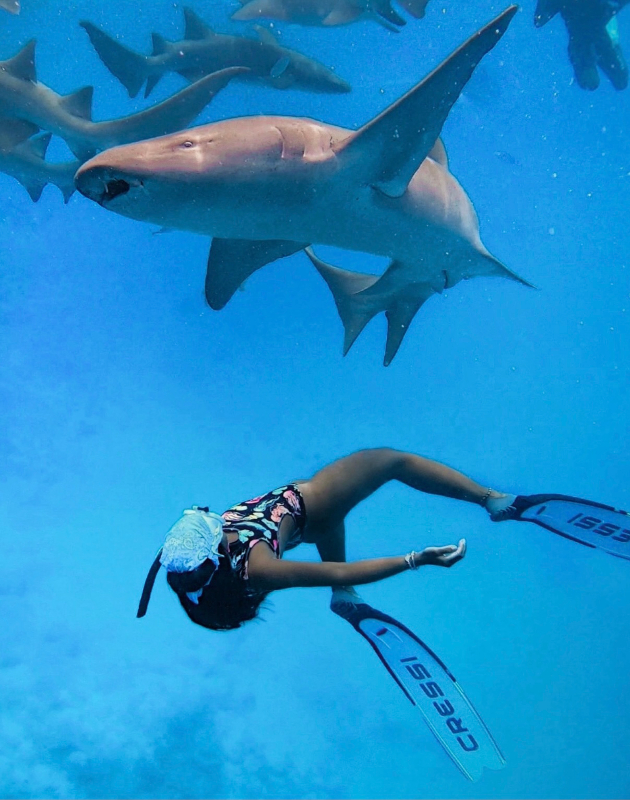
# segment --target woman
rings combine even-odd
[[[213,630],[233,629],[254,618],[263,599],[272,591],[293,587],[329,586],[353,592],[352,586],[375,582],[429,564],[450,568],[464,557],[466,549],[464,538],[455,546],[430,547],[398,556],[346,562],[344,520],[349,511],[387,482],[397,480],[417,490],[478,504],[485,507],[494,521],[509,516],[515,497],[486,488],[447,466],[413,454],[384,448],[356,452],[325,467],[308,480],[297,481],[231,508],[220,516],[198,507],[188,510],[169,532],[147,578],[137,616],[144,616],[154,581],[161,565],[167,569],[167,580],[191,620]],[[322,563],[292,561],[283,558],[285,552],[303,542],[316,544]]]

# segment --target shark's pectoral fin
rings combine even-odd
[[[343,355],[345,356],[354,342],[368,323],[381,309],[368,302],[356,302],[352,299],[360,292],[370,287],[379,280],[378,276],[343,270],[325,262],[316,256],[310,247],[305,250],[309,258],[327,284],[332,293],[340,317],[344,328],[344,338]]]
[[[259,241],[213,238],[209,254],[205,287],[205,293],[208,304],[216,311],[224,307],[242,283],[257,270],[269,263],[297,252],[305,248],[308,244],[282,240],[271,240]]]
[[[534,15],[534,23],[537,28],[543,27],[546,24],[558,13],[562,5],[561,0],[538,0]]]
[[[471,37],[429,75],[395,103],[338,146],[337,155],[340,165],[353,173],[362,183],[374,186],[389,196],[398,197],[404,193],[413,175],[434,146],[449,112],[479,62],[494,46],[504,33],[517,10],[517,6],[512,6]]]

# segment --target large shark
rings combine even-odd
[[[50,163],[45,161],[46,151],[51,138],[51,133],[36,135],[38,128],[30,123],[19,120],[0,120],[0,172],[7,174],[19,181],[27,191],[34,202],[38,201],[45,186],[49,183],[56,185],[61,191],[66,203],[75,190],[74,176],[80,164],[78,160],[59,163]]]
[[[31,40],[11,59],[0,62],[0,117],[25,120],[44,130],[62,137],[79,160],[85,160],[103,149],[181,130],[192,121],[230,80],[246,71],[240,68],[227,69],[213,74],[187,87],[160,104],[127,117],[108,121],[94,122],[90,119],[93,87],[87,86],[67,96],[61,96],[37,81],[35,62],[35,40]]]
[[[323,26],[327,27],[343,25],[364,19],[372,19],[390,30],[398,30],[407,23],[393,8],[390,0],[240,0],[243,6],[232,15],[232,19],[245,21],[269,18],[292,23],[310,26]],[[415,18],[423,18],[428,0],[399,0],[400,4]]]
[[[342,93],[351,91],[350,85],[321,63],[298,52],[281,46],[266,28],[257,28],[258,39],[215,33],[190,8],[184,8],[185,26],[184,40],[170,43],[157,33],[152,34],[153,52],[149,56],[134,52],[87,21],[81,22],[100,58],[109,71],[124,85],[131,97],[135,97],[146,80],[145,97],[149,95],[162,76],[168,72],[176,72],[189,81],[195,81],[210,73],[229,67],[248,67],[248,73],[242,77],[259,80],[279,89],[300,89],[313,92]]]
[[[116,148],[99,155],[79,168],[75,181],[80,192],[113,212],[163,226],[214,236],[207,264],[206,297],[212,309],[221,309],[247,277],[264,265],[316,243],[387,256],[392,262],[381,278],[349,272],[317,263],[333,292],[346,330],[345,351],[376,312],[387,311],[388,325],[385,365],[391,362],[415,313],[427,299],[466,278],[490,274],[524,282],[487,252],[479,237],[478,221],[470,200],[448,169],[445,152],[438,138],[448,113],[480,60],[500,39],[517,9],[513,5],[463,44],[435,70],[400,99],[356,132],[308,119],[285,117],[253,117],[227,120],[147,142]]]

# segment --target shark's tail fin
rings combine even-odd
[[[388,366],[394,358],[415,315],[423,304],[435,293],[442,291],[444,285],[436,286],[426,283],[403,281],[399,279],[400,272],[409,269],[403,264],[394,260],[382,277],[343,270],[326,263],[317,257],[308,247],[306,253],[332,292],[345,331],[343,355],[348,351],[370,320],[380,312],[386,312],[388,327],[384,366]]]
[[[88,21],[81,21],[80,24],[87,33],[93,46],[104,65],[125,87],[130,97],[135,97],[151,73],[147,56],[136,52],[129,49]]]

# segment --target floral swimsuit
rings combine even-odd
[[[293,548],[302,542],[306,520],[306,514],[304,502],[297,485],[290,484],[232,507],[221,515],[224,521],[224,530],[226,534],[237,533],[239,538],[229,544],[229,554],[232,567],[242,579],[248,580],[248,562],[251,549],[261,541],[266,542],[271,548],[276,558],[280,558],[278,535],[280,524],[285,515],[291,515],[296,525],[296,529],[285,546],[286,551]]]

